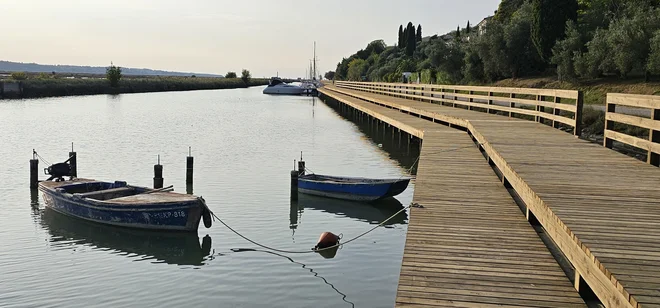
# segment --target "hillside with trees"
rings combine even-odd
[[[490,83],[509,78],[534,77],[552,77],[565,81],[590,80],[596,78],[612,78],[621,79],[638,78],[653,79],[660,76],[660,0],[502,0],[494,16],[485,19],[475,27],[466,22],[466,26],[441,36],[422,37],[422,25],[415,27],[412,22],[399,26],[397,45],[387,46],[383,40],[375,40],[362,49],[338,63],[334,77],[339,80],[402,81],[402,73],[407,72],[417,73],[422,83],[455,84],[479,84]]]

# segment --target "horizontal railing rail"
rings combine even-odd
[[[547,123],[558,129],[562,124],[572,127],[574,135],[579,135],[581,131],[581,120],[583,100],[583,92],[575,90],[543,89],[496,87],[461,86],[420,84],[386,83],[337,81],[334,84],[339,87],[405,98],[438,103],[454,107],[463,106],[470,110],[483,109],[488,113],[505,112],[510,118],[516,114],[532,116],[536,122]]]
[[[612,149],[614,140],[647,151],[647,162],[655,166],[660,166],[660,96],[648,95],[640,95],[613,93],[608,93],[606,105],[604,140],[604,146]],[[628,125],[644,130],[648,129],[648,140],[644,139],[622,132],[616,130],[616,123]],[[634,109],[650,110],[649,117],[630,114],[631,109],[627,110],[621,107],[621,111],[617,111],[617,106],[623,106]]]

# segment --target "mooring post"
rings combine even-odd
[[[301,175],[305,175],[305,173],[306,169],[304,159],[303,161],[302,150],[301,152],[301,158],[299,162],[298,160],[298,174]]]
[[[160,157],[158,154],[158,162],[154,167],[154,174],[153,183],[154,189],[158,189],[163,187],[163,184],[164,180],[162,176],[162,173],[163,167],[160,163]]]
[[[75,177],[77,177],[77,155],[73,147],[73,141],[72,144],[71,152],[69,152],[69,161],[71,172],[70,176]]]
[[[38,165],[39,161],[36,156],[36,152],[33,148],[33,157],[30,161],[30,188],[34,189],[38,187]]]
[[[186,184],[189,185],[193,183],[193,170],[194,160],[191,154],[191,147],[189,147],[189,154],[186,160]]]
[[[290,172],[291,180],[290,194],[291,200],[297,200],[298,198],[298,180],[299,172],[296,168],[296,162],[294,159],[294,167],[292,171]]]

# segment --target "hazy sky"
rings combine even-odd
[[[294,77],[303,76],[313,54],[313,42],[317,41],[318,72],[333,71],[338,61],[364,47],[372,40],[383,39],[389,46],[396,42],[399,25],[411,21],[416,25],[421,23],[424,36],[445,33],[456,28],[460,24],[463,28],[468,20],[474,25],[496,10],[499,0],[382,0],[376,1],[348,0],[305,1],[283,0],[264,1],[244,0],[109,0],[3,0],[0,9],[0,27],[3,31],[0,43],[0,60],[49,64],[62,64],[104,66],[112,61],[119,66],[219,74],[249,68],[254,76],[273,76],[279,71],[280,76]]]

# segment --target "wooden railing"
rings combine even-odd
[[[608,93],[607,97],[604,138],[604,146],[610,148],[613,146],[613,141],[621,142],[647,151],[647,162],[656,166],[660,166],[660,96]],[[640,128],[649,130],[649,136],[647,140],[623,133],[615,131],[615,123],[620,123],[629,125]],[[616,106],[623,106],[639,108],[646,110],[650,110],[650,117],[626,114],[621,111],[617,112]]]
[[[510,117],[516,115],[525,115],[533,117],[536,122],[547,123],[558,129],[562,124],[572,127],[575,135],[579,135],[581,131],[581,122],[583,95],[581,91],[569,90],[518,88],[439,85],[419,84],[386,83],[336,81],[335,85],[339,87],[411,99],[415,99],[452,106],[463,106],[470,110],[477,110],[482,109],[486,112],[491,113],[504,112]]]

